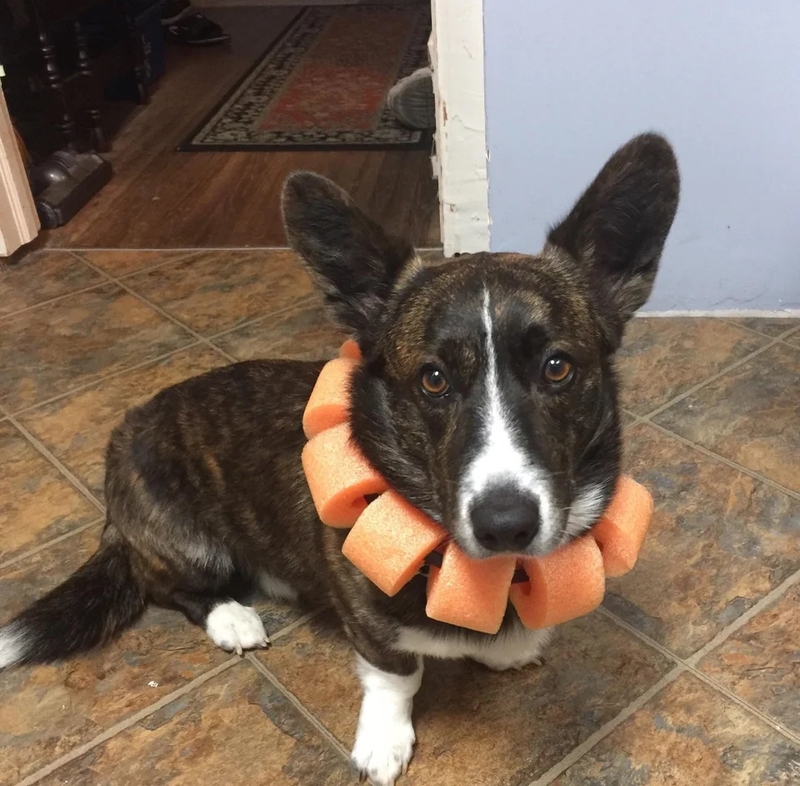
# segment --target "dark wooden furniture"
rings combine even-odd
[[[89,148],[103,152],[109,148],[101,111],[103,90],[114,80],[132,71],[135,75],[139,102],[144,103],[149,98],[144,79],[144,53],[134,27],[131,4],[125,0],[107,0],[101,3],[96,0],[27,0],[31,18],[36,31],[45,83],[51,95],[54,122],[61,133],[66,146],[72,148],[79,146],[81,124],[85,123],[89,131]],[[90,53],[82,15],[102,5],[108,6],[119,15],[127,31],[127,36],[96,54]],[[74,45],[74,59],[70,64],[68,55],[62,58],[54,41],[55,29],[65,25],[71,26]]]
[[[133,0],[17,0],[15,19],[17,30],[0,42],[13,56],[4,55],[7,77],[7,93],[13,116],[15,105],[28,126],[39,127],[34,133],[48,141],[40,146],[35,139],[28,142],[43,155],[58,149],[108,151],[109,141],[103,109],[103,93],[116,79],[134,73],[137,100],[141,103],[148,101],[148,90],[145,81],[145,56],[141,40],[135,29]],[[93,40],[87,31],[87,20],[100,13],[111,23],[119,26],[121,34],[110,38],[107,46]]]

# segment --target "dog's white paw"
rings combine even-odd
[[[220,604],[211,611],[206,620],[206,631],[209,637],[221,648],[227,651],[235,652],[240,655],[246,650],[258,648],[266,648],[270,643],[263,623],[259,615],[253,608],[244,606],[234,601],[228,601]]]
[[[354,764],[362,780],[366,779],[374,786],[393,786],[399,776],[405,772],[412,757],[415,737],[412,721],[413,699],[420,686],[422,677],[422,661],[418,661],[418,668],[412,674],[402,675],[386,672],[372,665],[361,656],[357,656],[357,668],[364,693],[360,710],[356,740],[351,756]]]
[[[372,786],[394,786],[398,777],[405,772],[412,757],[415,738],[413,726],[410,720],[397,718],[388,722],[359,725],[355,745],[352,752],[352,761],[362,779],[366,778]]]

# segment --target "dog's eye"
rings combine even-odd
[[[424,392],[430,396],[437,397],[444,396],[449,390],[449,383],[443,371],[435,366],[427,366],[422,370],[421,379],[421,386]]]
[[[543,370],[543,378],[549,384],[558,386],[566,384],[572,377],[574,372],[574,368],[572,363],[568,357],[562,354],[558,354],[552,356],[546,360]]]

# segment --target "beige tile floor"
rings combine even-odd
[[[495,675],[466,663],[431,663],[416,706],[418,750],[404,783],[413,785],[581,786],[743,785],[800,784],[800,322],[781,320],[639,319],[632,324],[621,362],[626,384],[626,468],[651,489],[657,502],[654,523],[636,570],[611,584],[602,610],[559,629],[543,667]],[[102,454],[107,434],[124,410],[179,379],[231,361],[259,356],[312,357],[331,353],[341,337],[326,324],[306,277],[287,251],[189,252],[43,251],[0,278],[0,621],[60,581],[94,549],[103,515]],[[111,648],[68,663],[0,673],[0,784],[215,784],[325,785],[355,782],[346,755],[354,734],[358,695],[347,648],[325,613],[304,616],[287,606],[263,605],[261,610],[275,644],[271,650],[240,659],[221,652],[177,614],[155,610]]]

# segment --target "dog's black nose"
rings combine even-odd
[[[480,544],[486,549],[497,552],[520,552],[525,550],[533,540],[539,529],[540,521],[538,500],[515,489],[501,488],[492,490],[472,506],[471,516],[474,535]]]

